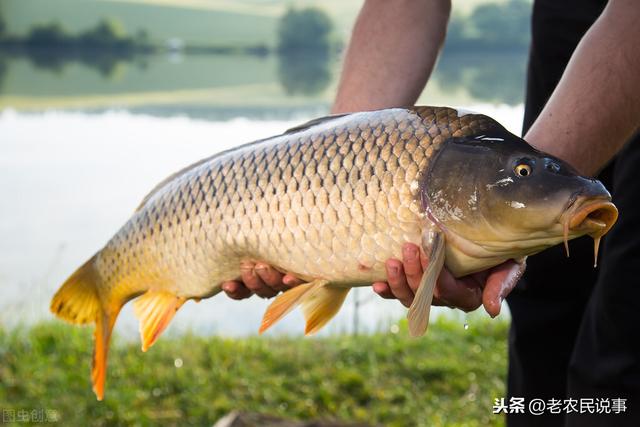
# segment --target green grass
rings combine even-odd
[[[43,408],[56,410],[63,425],[209,425],[230,410],[253,411],[301,419],[328,418],[375,423],[388,426],[465,425],[503,425],[503,419],[492,414],[493,398],[505,395],[507,321],[475,320],[469,330],[464,330],[459,322],[439,320],[431,326],[427,338],[410,339],[403,324],[398,334],[384,333],[362,336],[338,336],[322,338],[251,337],[243,339],[209,338],[187,335],[175,338],[163,338],[146,354],[141,353],[138,344],[116,340],[112,347],[105,400],[97,403],[90,389],[89,380],[91,330],[53,323],[0,331],[0,408],[24,409]],[[176,367],[176,359],[182,360],[182,367]]]

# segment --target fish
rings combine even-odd
[[[547,248],[586,234],[593,237],[596,257],[599,240],[614,224],[618,213],[606,188],[599,181],[579,175],[568,163],[537,150],[487,116],[453,108],[420,106],[334,115],[313,120],[278,135],[215,154],[175,173],[157,185],[143,200],[123,227],[94,255],[66,280],[51,300],[50,310],[57,316],[75,325],[95,324],[91,381],[98,400],[103,400],[110,338],[119,311],[131,299],[139,322],[143,352],[149,350],[186,301],[209,298],[219,293],[223,282],[240,279],[243,262],[261,262],[302,279],[304,283],[279,294],[267,308],[258,332],[262,333],[296,307],[301,307],[306,320],[305,333],[312,334],[321,329],[339,310],[351,288],[386,280],[384,264],[388,258],[401,258],[401,247],[406,241],[419,245],[429,261],[407,315],[410,334],[418,337],[426,332],[435,283],[443,266],[458,278],[513,259],[518,261]]]

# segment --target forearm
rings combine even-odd
[[[358,16],[347,51],[335,103],[331,112],[337,113],[397,106],[413,105],[423,89],[435,64],[440,49],[444,41],[451,4],[449,0],[367,0]]]
[[[615,155],[640,126],[640,51],[637,46],[640,39],[640,27],[636,24],[640,18],[640,5],[634,0],[613,0],[580,42],[557,87],[544,109],[525,137],[527,141],[540,150],[548,152],[570,163],[583,174],[594,175]]]

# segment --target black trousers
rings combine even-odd
[[[600,415],[576,413],[533,415],[529,413],[507,415],[508,426],[625,426],[640,426],[640,272],[640,138],[635,137],[598,176],[611,192],[620,213],[618,222],[603,240],[598,269],[593,269],[593,244],[591,238],[582,238],[570,243],[571,257],[567,259],[562,247],[558,246],[529,258],[526,275],[507,299],[512,315],[509,344],[508,397],[524,397],[525,401],[576,398],[627,399],[625,413]],[[578,42],[604,8],[606,1],[594,0],[536,0],[532,20],[532,43],[529,62],[524,128],[525,132],[541,111],[560,78]]]

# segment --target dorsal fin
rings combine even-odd
[[[284,134],[285,135],[306,130],[318,125],[325,123],[334,119],[336,119],[352,114],[350,113],[346,113],[344,114],[339,114],[329,115],[311,120],[291,128],[285,131]]]
[[[306,130],[314,126],[349,115],[350,114],[337,114],[335,115],[330,115],[314,119],[289,129],[282,134],[273,136],[255,141],[217,153],[215,155],[202,159],[172,174],[167,177],[159,183],[145,196],[136,209],[134,213],[140,211],[144,206],[161,188],[174,179],[190,170],[195,168],[217,157],[232,151],[238,150],[282,136],[301,131]]]
[[[153,188],[143,199],[137,207],[134,212],[135,213],[141,210],[148,201],[163,187],[169,182],[188,171],[197,167],[210,160],[214,157],[219,155],[219,153],[214,155],[200,160],[188,166],[183,168],[176,172],[170,175],[164,179]]]
[[[280,137],[281,135],[277,135],[254,141],[222,151],[191,164],[168,176],[155,186],[152,189],[142,200],[134,212],[135,213],[141,210],[148,201],[162,188],[172,180],[185,173],[200,166],[205,163],[210,161],[217,157],[222,156],[231,152],[243,149],[247,147]]]

